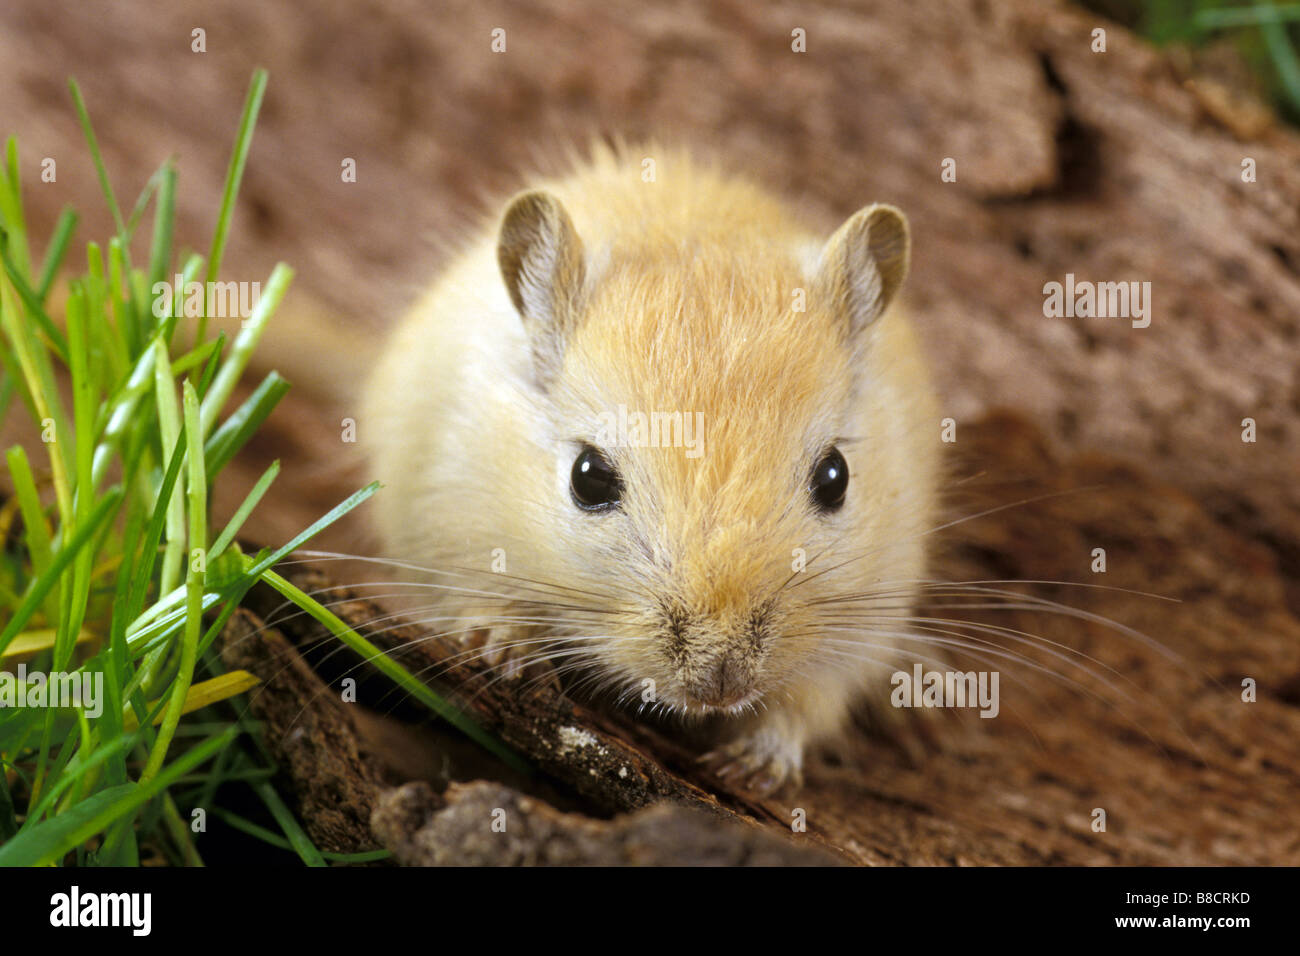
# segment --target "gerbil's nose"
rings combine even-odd
[[[710,668],[702,668],[691,695],[702,704],[713,707],[729,707],[740,703],[751,693],[753,685],[752,671],[738,654],[726,654]]]
[[[676,674],[685,693],[691,701],[708,708],[728,708],[740,705],[751,699],[759,689],[759,678],[770,628],[767,611],[750,611],[737,615],[686,615],[685,619],[677,618],[668,628],[667,649],[676,666]]]

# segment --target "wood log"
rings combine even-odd
[[[436,797],[426,785],[415,783],[386,792],[376,807],[373,826],[403,865],[476,865],[797,866],[842,865],[842,859],[811,845],[799,846],[758,829],[720,823],[715,816],[664,803],[608,821],[557,812],[547,805],[503,786],[480,781],[470,785],[453,784],[445,801]]]
[[[532,772],[523,778],[475,753],[474,771],[511,779],[528,792],[483,780],[471,786],[439,779],[443,794],[395,775],[394,747],[364,708],[368,693],[380,703],[389,696],[368,662],[351,658],[330,683],[306,663],[314,649],[333,640],[315,621],[301,614],[279,615],[273,597],[263,592],[252,599],[277,624],[269,625],[249,610],[238,611],[222,635],[222,662],[257,674],[262,683],[249,702],[312,839],[325,850],[348,853],[369,850],[380,840],[406,865],[492,864],[837,865],[847,860],[817,837],[800,842],[778,837],[779,822],[740,794],[712,794],[645,751],[647,732],[576,705],[546,681],[524,694],[518,685],[495,681],[484,667],[456,665],[458,647],[410,627],[384,628],[374,639],[417,673],[437,672],[439,686],[456,688],[467,715],[525,757]],[[549,776],[579,798],[588,813],[640,812],[619,817],[614,824],[577,813],[564,814],[545,801],[553,792],[537,775]],[[334,611],[361,630],[383,612],[373,602],[334,588]],[[349,706],[340,690],[344,676],[363,684],[358,706]],[[509,839],[497,839],[491,824],[496,809],[513,819]],[[319,572],[298,571],[299,586],[327,585]],[[680,749],[658,738],[660,753],[682,757]]]

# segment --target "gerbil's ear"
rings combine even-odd
[[[543,190],[519,194],[509,205],[503,219],[497,249],[498,260],[507,290],[533,341],[539,361],[557,358],[563,347],[563,342],[576,318],[578,300],[584,281],[583,248],[569,216],[558,199]]]
[[[851,335],[857,335],[878,319],[894,298],[908,272],[910,241],[907,221],[902,212],[893,206],[876,204],[861,209],[847,220],[828,240],[821,253],[815,288],[818,295],[849,316]]]

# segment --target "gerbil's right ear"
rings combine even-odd
[[[894,299],[906,276],[909,263],[910,237],[906,218],[896,207],[876,204],[861,209],[847,220],[828,240],[821,253],[815,287],[817,295],[850,320],[850,336],[855,336],[876,321]]]
[[[555,197],[545,191],[530,191],[517,196],[507,208],[500,231],[497,254],[506,288],[530,335],[539,372],[544,378],[552,371],[563,351],[564,342],[577,319],[579,298],[584,282],[584,261],[582,244],[564,207]]]

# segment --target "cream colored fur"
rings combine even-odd
[[[872,315],[894,293],[906,270],[907,242],[900,215],[886,206],[862,211],[827,242],[763,189],[671,151],[624,155],[597,148],[593,159],[566,178],[537,184],[569,216],[576,243],[544,239],[552,204],[524,210],[514,221],[541,231],[540,246],[527,246],[527,228],[506,243],[528,267],[519,279],[524,318],[512,302],[498,259],[498,230],[486,233],[434,283],[390,342],[368,385],[358,433],[385,488],[375,498],[386,555],[437,570],[446,589],[435,616],[446,631],[481,622],[521,651],[545,653],[566,635],[587,673],[629,704],[680,713],[729,712],[735,737],[715,754],[719,766],[763,790],[797,778],[805,744],[835,733],[854,695],[866,688],[884,699],[889,685],[879,678],[893,639],[862,631],[860,654],[836,643],[856,636],[829,627],[844,609],[815,602],[924,577],[926,536],[936,516],[939,423],[926,368],[910,327],[897,307]],[[620,405],[630,410],[704,413],[704,453],[692,459],[680,448],[602,448],[626,483],[620,508],[603,514],[584,513],[570,500],[570,470],[576,456]],[[818,515],[808,501],[808,479],[820,453],[834,444],[849,462],[846,502],[838,512]],[[907,614],[908,586],[903,588],[884,614]],[[642,181],[642,155],[656,158],[655,182]],[[807,309],[792,309],[802,289]]]

